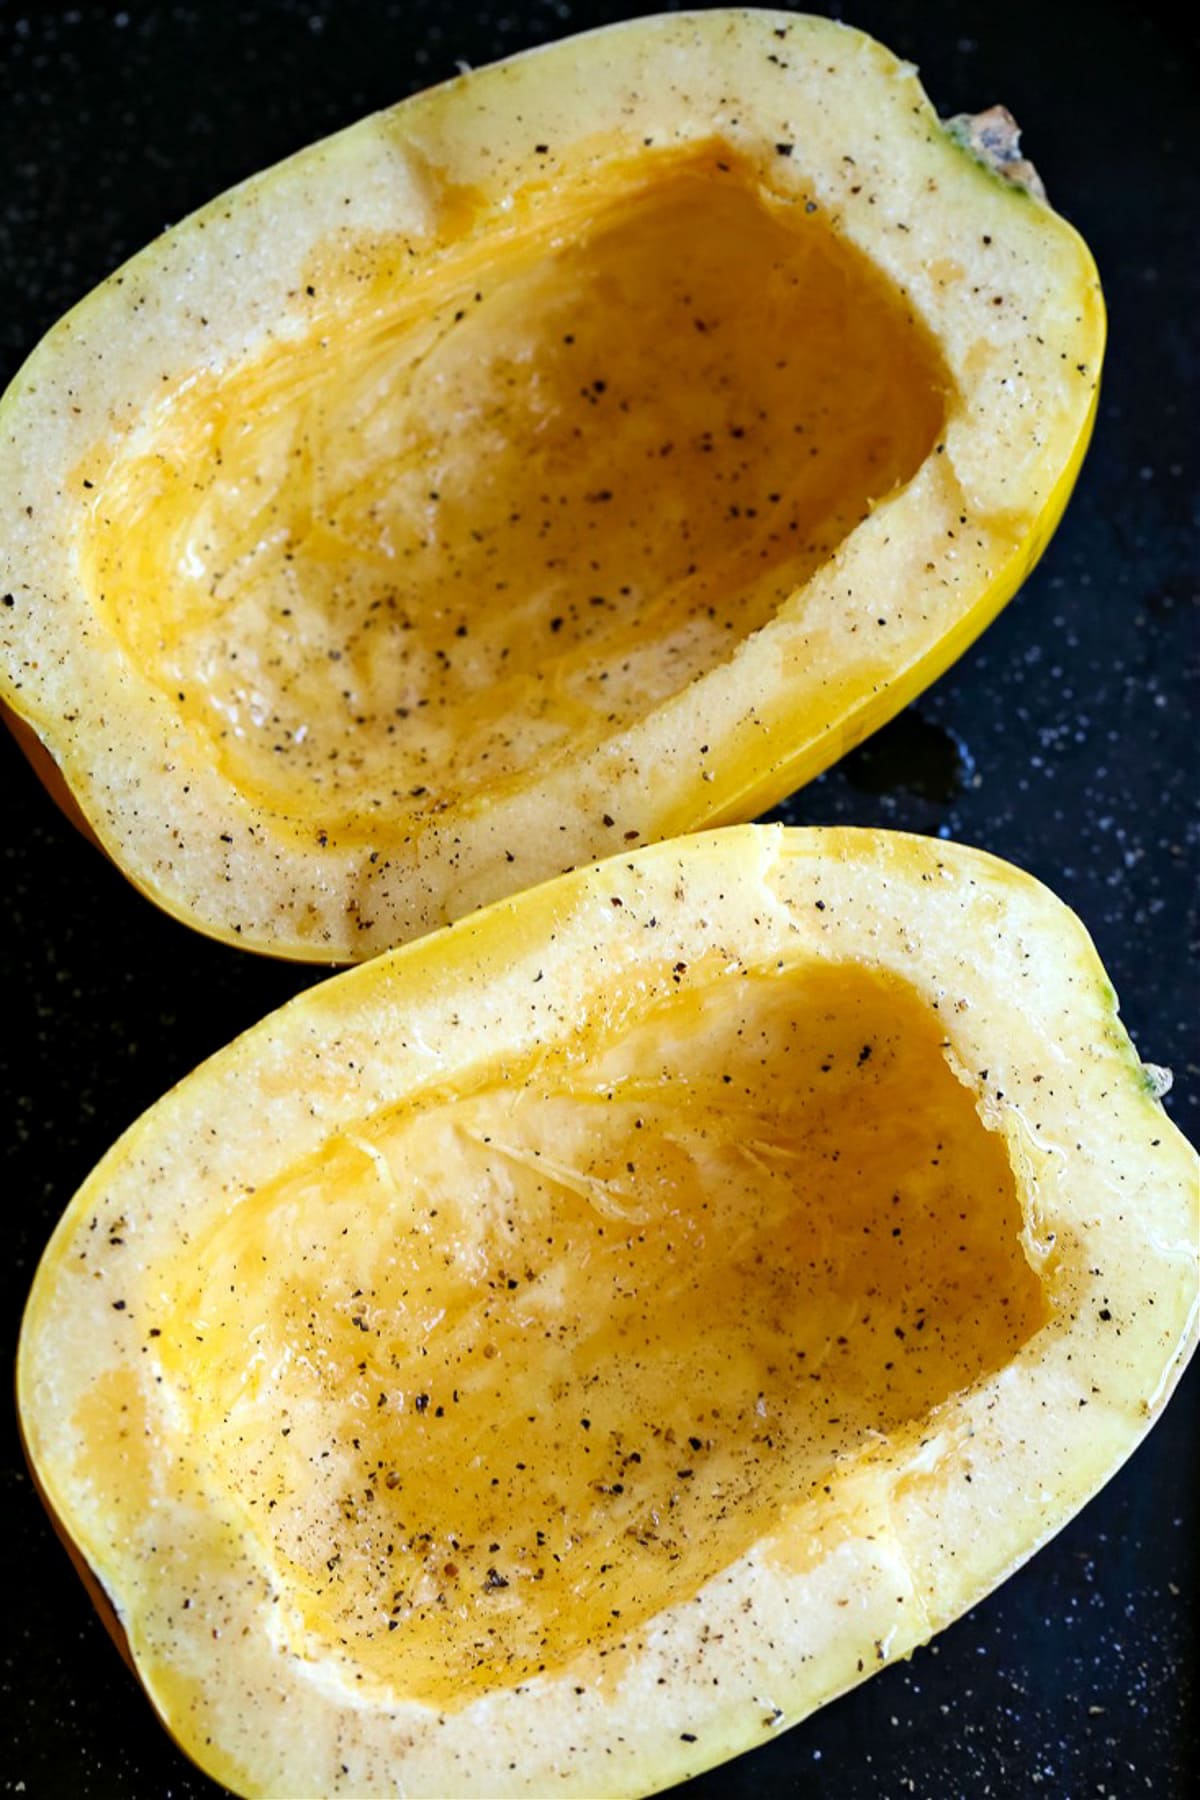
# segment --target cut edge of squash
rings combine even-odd
[[[909,67],[849,27],[794,15],[716,12],[639,20],[538,50],[424,93],[309,149],[215,201],[143,251],[63,320],[33,354],[0,408],[0,519],[14,601],[0,620],[4,701],[39,737],[95,835],[140,888],[173,915],[231,944],[310,960],[354,960],[617,846],[746,816],[812,776],[894,713],[961,652],[1025,578],[1057,522],[1085,450],[1095,409],[1105,318],[1093,261],[1076,233],[1037,199],[995,176],[942,130]],[[160,689],[113,644],[80,575],[80,529],[103,498],[103,458],[199,374],[229,367],[269,342],[292,347],[336,327],[350,293],[306,295],[305,271],[338,247],[407,239],[421,274],[481,243],[500,259],[556,205],[583,216],[614,170],[669,168],[683,149],[727,141],[765,191],[817,211],[880,269],[945,355],[956,390],[944,438],[910,483],[881,503],[770,623],[644,718],[562,760],[536,758],[526,782],[430,813],[417,803],[380,818],[369,805],[324,829],[307,806],[293,817],[230,786]]]
[[[48,1503],[113,1601],[144,1683],[173,1736],[207,1770],[239,1791],[389,1792],[400,1769],[408,1791],[501,1793],[653,1791],[751,1746],[919,1643],[989,1592],[1078,1510],[1136,1446],[1169,1397],[1197,1339],[1196,1163],[1117,1021],[1112,991],[1079,921],[1031,879],[977,851],[877,832],[746,827],[650,848],[562,878],[312,989],[203,1066],[123,1137],[69,1207],[36,1278],[20,1346],[19,1395],[28,1448]],[[154,1295],[155,1233],[173,1241],[194,1207],[221,1206],[387,1098],[465,1078],[481,1056],[519,1063],[522,1045],[561,1043],[629,975],[647,996],[732,978],[738,966],[769,967],[781,958],[860,963],[900,975],[944,1023],[951,1069],[972,1089],[982,1122],[1005,1135],[1025,1217],[1027,1253],[1041,1273],[1053,1316],[1003,1368],[937,1408],[918,1430],[852,1459],[820,1507],[802,1506],[700,1592],[654,1618],[611,1667],[583,1656],[561,1673],[485,1694],[453,1713],[356,1691],[351,1671],[287,1653],[272,1578],[220,1498],[182,1480],[137,1317],[141,1296],[125,1259],[117,1312],[109,1277],[82,1284],[68,1273],[92,1216],[103,1226],[138,1196],[146,1237],[132,1250]],[[114,1494],[83,1476],[89,1452],[73,1424],[81,1395],[110,1371],[147,1407],[148,1450],[129,1449],[156,1500],[147,1519],[113,1514]],[[207,1199],[193,1200],[198,1147],[208,1155]],[[380,1060],[380,1034],[400,1031],[409,1049]],[[161,1182],[168,1204],[156,1221],[146,1197]],[[185,1617],[174,1602],[185,1589],[197,1597]]]

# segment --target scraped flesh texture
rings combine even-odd
[[[534,205],[501,253],[463,249],[415,280],[403,244],[383,243],[313,265],[314,327],[225,372],[177,385],[118,454],[99,450],[83,472],[99,490],[78,550],[86,582],[119,638],[235,786],[287,814],[355,837],[397,811],[431,812],[503,785],[547,757],[594,743],[724,660],[793,593],[879,500],[912,478],[941,431],[950,383],[935,346],[873,266],[800,201],[771,199],[735,155],[717,146],[684,159],[666,156],[559,211]]]
[[[164,1275],[156,1345],[169,1398],[298,1614],[297,1653],[344,1656],[358,1681],[446,1708],[577,1658],[613,1653],[779,1525],[788,1505],[816,1492],[862,1446],[921,1422],[933,1407],[1007,1361],[1049,1315],[1044,1294],[1020,1247],[1022,1218],[1003,1139],[987,1130],[944,1057],[942,1023],[901,983],[855,967],[726,977],[645,1017],[457,1092],[362,1120],[188,1244]]]

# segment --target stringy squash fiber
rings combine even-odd
[[[195,1072],[121,1138],[69,1207],[37,1274],[19,1352],[20,1415],[38,1483],[165,1724],[203,1768],[241,1795],[627,1795],[661,1788],[758,1742],[919,1643],[978,1600],[1063,1523],[1124,1459],[1161,1409],[1196,1339],[1197,1169],[1117,1020],[1114,996],[1079,922],[1031,879],[977,851],[884,833],[744,827],[652,847],[524,893],[308,991]]]
[[[356,961],[501,895],[631,844],[750,816],[812,776],[895,712],[960,653],[1022,581],[1058,519],[1091,431],[1105,330],[1096,270],[1077,234],[1011,173],[1028,175],[999,128],[942,127],[908,64],[841,24],[789,14],[717,11],[634,21],[462,76],[307,150],[187,218],[109,279],[47,336],[0,406],[0,701],[59,794],[138,886],[177,916],[218,937],[290,957]]]

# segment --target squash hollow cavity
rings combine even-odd
[[[648,154],[598,194],[585,180],[541,208],[531,199],[491,251],[466,235],[415,275],[403,241],[363,242],[358,257],[314,258],[305,328],[222,370],[179,382],[118,450],[86,459],[98,492],[77,546],[85,583],[125,649],[236,789],[282,814],[357,839],[399,809],[419,817],[500,789],[545,758],[581,751],[641,716],[726,659],[789,598],[880,500],[910,480],[941,433],[953,386],[936,347],[898,292],[797,193],[771,194],[756,169],[719,143],[686,154]]]
[[[613,1653],[764,1537],[844,1459],[927,1418],[933,1408],[1004,1364],[1050,1316],[1045,1295],[1021,1248],[1022,1215],[1003,1137],[983,1127],[972,1092],[950,1071],[940,1022],[905,984],[854,965],[722,978],[602,1040],[481,1078],[474,1088],[371,1117],[242,1203],[163,1270],[157,1357],[186,1425],[289,1599],[292,1648],[343,1664],[354,1677],[447,1710],[582,1656]]]

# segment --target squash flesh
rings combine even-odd
[[[96,474],[97,499],[84,518],[78,562],[105,622],[228,780],[249,800],[336,832],[343,843],[367,839],[399,804],[420,819],[504,787],[548,756],[582,755],[723,662],[789,598],[875,506],[912,477],[942,430],[952,382],[934,343],[892,284],[794,193],[773,192],[756,166],[722,143],[645,156],[609,178],[599,199],[587,182],[526,214],[496,250],[454,246],[422,280],[412,281],[402,239],[317,250],[307,286],[318,312],[306,333],[212,375],[188,370],[117,452],[102,443],[80,465]]]
[[[312,960],[357,960],[615,848],[751,816],[809,778],[891,716],[962,652],[1024,579],[1057,522],[1090,435],[1105,332],[1092,258],[1066,223],[978,163],[936,119],[910,67],[844,26],[794,15],[714,11],[636,21],[466,76],[314,146],[187,219],[118,273],[48,335],[4,399],[0,438],[0,579],[14,599],[0,632],[2,702],[39,740],[90,830],[141,889],[176,915],[230,942]],[[636,272],[660,225],[716,298],[744,260],[743,304],[771,337],[772,260],[795,263],[796,246],[836,238],[846,297],[878,323],[879,392],[822,274],[804,286],[849,378],[836,392],[846,494],[822,493],[807,454],[776,457],[783,419],[735,421],[708,384],[732,376],[762,391],[764,343],[718,330],[684,346],[669,296]],[[394,485],[391,455],[367,451],[353,403],[378,391],[363,349],[391,321],[411,349],[437,340],[407,316],[456,301],[434,363],[495,330],[565,403],[550,426],[531,399],[511,435],[475,427],[504,378],[486,356],[432,410],[455,446]],[[609,371],[562,379],[566,346],[513,324],[521,293],[556,317],[552,271],[634,298],[590,322]],[[522,459],[538,472],[539,437],[589,454],[537,490],[583,504],[544,509],[564,585],[547,584],[526,487],[512,537],[494,531]],[[407,598],[379,577],[394,548],[359,531],[377,502],[396,533],[446,539]],[[713,451],[651,464],[637,435],[655,413],[713,433]],[[674,368],[684,388],[641,419],[607,383],[615,361],[635,386]],[[700,183],[734,249],[726,268],[686,219],[688,182]],[[802,334],[790,379],[797,395],[826,396],[828,371]],[[346,356],[348,395],[314,422],[312,397]],[[507,590],[458,597],[457,569],[488,579],[492,543]],[[808,546],[776,557],[762,495]],[[336,441],[341,476],[302,477]],[[705,553],[687,561],[671,529],[683,519]],[[878,469],[865,437],[884,414]],[[821,427],[822,463],[839,434]],[[299,418],[285,420],[293,377]]]
[[[296,1652],[350,1662],[357,1682],[445,1709],[626,1642],[656,1614],[692,1597],[869,1442],[917,1425],[950,1396],[1004,1364],[1049,1315],[1021,1244],[1022,1219],[1003,1137],[981,1125],[970,1095],[946,1065],[938,1022],[909,990],[864,970],[803,967],[712,984],[604,1041],[594,1029],[565,1065],[539,1059],[456,1095],[348,1124],[322,1151],[261,1189],[162,1268],[154,1352],[170,1395],[300,1613]]]
[[[870,832],[748,829],[651,848],[534,890],[306,993],[182,1083],[116,1145],[68,1209],[39,1269],[23,1328],[17,1386],[30,1461],[53,1516],[114,1605],[140,1678],[178,1741],[215,1777],[244,1794],[647,1793],[747,1747],[927,1638],[1011,1572],[1115,1470],[1162,1407],[1196,1340],[1196,1158],[1166,1119],[1115,1016],[1112,992],[1079,925],[1029,878],[962,847]],[[388,1406],[324,1406],[317,1355],[307,1391],[295,1347],[368,1363],[420,1275],[460,1278],[455,1234],[474,1162],[448,1155],[449,1118],[526,1126],[525,1149],[554,1148],[559,1175],[579,1161],[576,1090],[625,1078],[633,1051],[664,1109],[630,1130],[622,1100],[589,1100],[588,1151],[615,1183],[651,1133],[665,1165],[681,1120],[688,1147],[725,1109],[705,1102],[715,1076],[734,1118],[706,1144],[703,1181],[648,1183],[650,1207],[705,1221],[731,1185],[752,1207],[767,1274],[740,1268],[745,1222],[728,1234],[724,1289],[706,1262],[650,1248],[633,1293],[675,1303],[654,1313],[684,1413],[716,1404],[738,1427],[675,1464],[646,1459],[646,1474],[696,1488],[694,1527],[713,1541],[649,1589],[659,1608],[612,1637],[598,1582],[578,1581],[599,1636],[521,1679],[521,1657],[556,1648],[544,1588],[485,1546],[463,1568],[510,1582],[468,1594],[462,1639],[438,1643],[416,1607],[403,1622],[448,1661],[413,1678],[367,1536],[405,1489],[385,1486],[403,1444]],[[520,1181],[533,1280],[489,1239],[470,1291],[493,1303],[497,1353],[460,1389],[479,1410],[493,1380],[500,1465],[482,1477],[444,1466],[464,1490],[460,1530],[490,1529],[490,1476],[512,1480],[530,1412],[569,1505],[616,1508],[612,1562],[627,1569],[655,1553],[623,1535],[625,1495],[594,1495],[579,1442],[631,1429],[625,1409],[593,1387],[587,1413],[552,1393],[526,1404],[547,1340],[509,1330],[550,1253],[541,1224],[560,1205],[577,1240],[620,1230],[574,1284],[573,1369],[595,1373],[581,1347],[643,1317],[603,1280],[619,1272],[628,1223],[605,1219],[571,1187],[545,1198],[527,1164],[497,1157]],[[797,1274],[791,1331],[852,1339],[828,1415],[788,1387],[765,1421],[709,1354],[700,1306],[723,1307],[739,1362],[757,1369],[778,1350],[769,1325],[775,1267]],[[764,1105],[805,1155],[795,1191],[829,1207],[860,1256],[816,1281],[801,1247],[780,1247],[787,1176],[727,1171]],[[426,1372],[451,1342],[419,1307],[400,1392],[429,1394],[412,1463],[418,1494],[431,1492],[438,1392]],[[469,1664],[486,1602],[521,1605],[534,1592],[529,1637],[499,1640],[511,1677],[494,1683]],[[872,1290],[882,1332],[905,1299],[931,1320],[891,1352],[834,1312]],[[408,1222],[430,1224],[433,1264],[398,1233],[386,1164],[408,1137]],[[705,1456],[759,1523],[752,1542],[705,1504]],[[807,1084],[870,1085],[880,1107],[830,1106],[804,1096]],[[973,1206],[935,1204],[933,1155],[954,1144],[952,1172]],[[436,1242],[417,1178],[453,1189],[448,1238]],[[911,1241],[890,1239],[891,1192],[924,1194]],[[867,1172],[860,1206],[820,1160],[828,1145]],[[506,1522],[510,1546],[547,1525],[517,1489]],[[286,1490],[285,1427],[314,1455],[297,1465],[310,1501]],[[274,1381],[297,1422],[267,1413],[254,1417],[254,1385]],[[884,1142],[932,1185],[881,1181]],[[611,1382],[638,1398],[637,1345],[610,1362]],[[362,1458],[321,1486],[334,1432]],[[787,1455],[766,1461],[752,1434],[778,1421]],[[351,1554],[350,1569],[318,1595],[322,1554]],[[427,1701],[457,1656],[462,1685],[445,1706]],[[685,1098],[644,1065],[655,1056],[688,1078]],[[785,1021],[783,1070],[756,1045]],[[428,1572],[400,1541],[411,1587]],[[327,1291],[309,1263],[334,1250]],[[436,1142],[412,1156],[418,1114]],[[957,1286],[981,1257],[988,1286]],[[303,1193],[306,1168],[333,1214]],[[886,1099],[893,1037],[902,1059]]]

